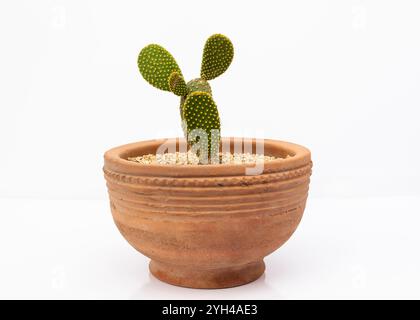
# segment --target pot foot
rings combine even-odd
[[[162,281],[170,284],[183,287],[208,289],[227,288],[243,285],[256,280],[265,272],[265,266],[263,260],[249,264],[216,269],[202,269],[199,267],[189,267],[177,265],[173,265],[159,262],[152,260],[149,265],[150,272],[157,278]]]

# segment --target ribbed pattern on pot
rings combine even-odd
[[[308,162],[291,169],[276,171],[253,176],[179,177],[146,176],[125,174],[112,171],[105,167],[104,171],[109,193],[113,218],[122,235],[139,251],[154,260],[176,265],[187,264],[215,268],[246,264],[261,260],[282,245],[293,233],[301,220],[307,197],[312,164],[309,159]]]

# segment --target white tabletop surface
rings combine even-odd
[[[236,288],[219,290],[197,290],[181,288],[162,283],[148,273],[148,259],[135,251],[121,236],[113,223],[107,200],[64,200],[0,199],[1,220],[0,229],[0,298],[107,299],[244,299],[371,298],[420,298],[420,216],[420,197],[397,197],[392,198],[343,198],[339,199],[319,198],[309,198],[307,208],[300,226],[289,242],[266,259],[267,269],[265,275],[253,283]]]

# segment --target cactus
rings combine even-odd
[[[151,44],[143,48],[138,57],[138,64],[139,70],[144,79],[153,86],[164,91],[169,91],[180,97],[180,113],[184,134],[190,146],[198,145],[199,154],[201,163],[207,163],[208,159],[213,161],[218,161],[218,156],[220,136],[220,121],[217,106],[213,100],[211,87],[208,81],[214,79],[224,73],[232,62],[234,51],[232,43],[226,36],[219,34],[215,34],[208,38],[205,44],[203,52],[200,78],[194,79],[186,83],[181,71],[173,56],[165,49],[159,45],[155,44]],[[207,139],[203,138],[202,133],[207,135]]]

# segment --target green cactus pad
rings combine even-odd
[[[205,92],[193,92],[187,96],[183,108],[183,118],[185,122],[187,131],[189,134],[192,130],[201,129],[207,133],[208,141],[208,148],[209,154],[215,154],[219,151],[220,129],[220,121],[217,107],[212,98],[211,95]],[[216,139],[212,139],[212,129],[218,130],[218,135]]]
[[[183,77],[181,74],[175,71],[176,72],[172,72],[169,78],[169,86],[171,91],[175,94],[179,96],[184,96],[188,93],[187,86]]]
[[[215,34],[208,38],[205,45],[203,53],[202,63],[201,70],[201,77],[206,80],[211,80],[217,77],[225,72],[231,63],[233,58],[234,52],[233,44],[231,42],[226,36],[219,34]]]
[[[199,91],[209,93],[211,96],[212,92],[211,87],[209,83],[206,80],[199,78],[191,80],[187,83],[188,92],[190,93]]]
[[[150,44],[142,49],[138,57],[138,64],[139,70],[145,80],[155,87],[167,91],[171,91],[169,84],[169,80],[172,73],[176,72],[182,77],[181,71],[174,58],[167,50],[160,46],[156,44]]]
[[[187,85],[187,91],[188,93],[197,92],[197,91],[209,93],[211,96],[212,92],[211,87],[209,83],[206,80],[199,78],[188,81]],[[181,98],[180,105],[180,110],[181,118],[183,121],[183,106],[185,102],[186,96],[182,96]]]

